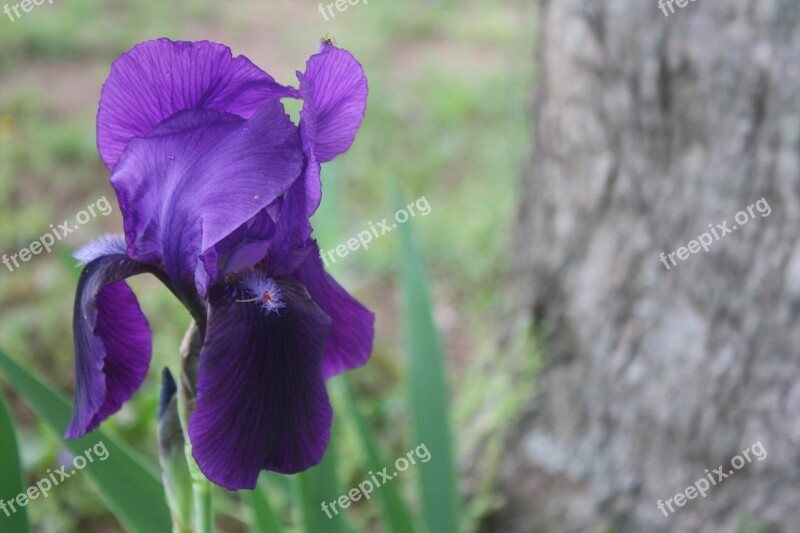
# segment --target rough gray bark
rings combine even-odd
[[[666,18],[655,0],[541,0],[533,164],[525,180],[511,287],[520,309],[551,329],[538,394],[510,439],[501,482],[508,505],[486,523],[486,531],[520,532],[543,531],[736,531],[745,518],[752,529],[767,524],[782,532],[800,529],[800,111],[800,0],[696,0]],[[667,518],[656,507],[721,464],[728,470],[732,458],[759,440],[769,456],[749,464]],[[754,219],[667,271],[658,254],[675,250],[725,219],[732,228],[735,214],[764,197],[772,211],[764,218],[756,210]]]

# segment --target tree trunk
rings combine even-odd
[[[800,182],[800,0],[693,0],[666,17],[655,0],[540,0],[537,91],[534,100],[535,137],[532,166],[524,182],[511,285],[518,309],[549,330],[538,393],[509,441],[500,484],[508,504],[487,522],[486,531],[520,532],[543,531],[736,531],[744,524],[791,532],[800,529]],[[674,496],[721,465],[728,474],[733,458],[760,441],[767,455],[763,460],[755,458],[727,478],[678,508]],[[656,502],[672,498],[674,513],[660,511]],[[679,251],[705,232],[708,252],[699,242]]]

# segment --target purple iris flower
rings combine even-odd
[[[293,474],[320,462],[329,441],[332,412],[324,380],[366,362],[372,350],[374,315],[325,273],[309,220],[321,201],[320,165],[349,149],[364,115],[368,87],[361,65],[347,51],[326,43],[309,59],[304,73],[298,72],[299,88],[282,86],[244,57],[233,57],[227,46],[209,42],[178,42],[162,39],[139,44],[116,60],[102,91],[97,121],[98,149],[109,170],[123,216],[125,236],[104,237],[83,247],[75,256],[86,265],[78,284],[74,314],[76,385],[74,412],[66,436],[73,439],[91,431],[120,408],[144,382],[151,356],[150,327],[125,279],[145,272],[159,277],[192,313],[204,340],[199,359],[196,407],[188,423],[194,458],[208,479],[230,489],[254,488],[261,469]],[[280,99],[302,98],[299,127],[289,120]]]

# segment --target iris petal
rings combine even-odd
[[[308,174],[305,175],[291,186],[285,197],[276,202],[277,217],[276,234],[272,245],[262,263],[262,269],[272,275],[287,276],[301,265],[310,252],[311,236],[313,229],[308,218],[316,207],[309,212],[309,199],[315,197],[317,206],[321,197],[321,191],[318,187],[320,177],[310,178]]]
[[[260,471],[266,469],[284,473],[299,472],[319,462],[324,454],[330,435],[332,413],[321,369],[322,352],[330,320],[314,303],[300,284],[290,279],[265,279],[261,284],[244,281],[236,285],[215,285],[209,289],[209,320],[204,345],[200,355],[197,406],[190,420],[189,431],[194,457],[206,477],[220,485],[233,490],[254,488]],[[241,302],[254,294],[259,300],[265,290],[271,291],[272,301]]]
[[[138,44],[115,61],[102,91],[97,121],[98,149],[109,170],[113,168],[132,138],[146,135],[161,122],[181,111],[197,109],[217,110],[249,119],[266,100],[297,95],[295,89],[282,86],[243,56],[233,57],[230,49],[224,45],[205,41],[197,42],[176,42],[163,38]]]
[[[361,66],[349,52],[324,43],[319,52],[309,59],[305,73],[297,73],[300,84],[299,94],[304,100],[299,127],[303,150],[306,155],[306,165],[302,178],[293,184],[281,206],[282,218],[278,222],[277,246],[273,248],[264,262],[264,268],[279,275],[285,275],[295,270],[309,254],[312,229],[309,220],[319,207],[322,195],[320,163],[329,161],[349,148],[364,116],[368,89],[365,75]]]
[[[371,354],[374,336],[374,314],[354,298],[329,275],[325,271],[319,253],[318,247],[315,243],[305,261],[292,276],[305,286],[311,297],[332,320],[331,328],[325,347],[323,361],[323,372],[326,379],[342,372],[365,365]]]
[[[95,258],[85,267],[79,282],[75,301],[73,326],[76,362],[76,386],[73,416],[66,433],[66,438],[76,438],[93,429],[121,407],[139,387],[146,376],[151,356],[151,335],[148,323],[139,306],[136,298],[124,279],[137,274],[152,271],[151,267],[130,260],[120,250]]]
[[[304,159],[300,146],[299,134],[278,101],[266,104],[248,121],[232,115],[206,110],[183,112],[167,120],[145,137],[132,140],[110,179],[117,193],[123,217],[129,256],[137,261],[163,264],[175,287],[184,292],[198,290],[202,296],[208,283],[198,263],[200,256],[223,240],[283,194],[301,174]]]
[[[320,51],[308,60],[305,73],[298,73],[300,84],[300,93],[305,103],[301,112],[301,128],[304,138],[312,142],[314,158],[321,163],[327,162],[349,149],[359,128],[365,113],[368,85],[363,69],[359,62],[347,51],[328,44],[322,44]]]
[[[262,210],[254,217],[240,226],[214,246],[204,252],[201,258],[205,272],[206,286],[214,279],[235,271],[251,267],[263,259],[266,255],[274,240],[275,224],[268,208]]]

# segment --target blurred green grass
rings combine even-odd
[[[164,35],[176,39],[209,39],[227,43],[288,85],[322,36],[329,35],[363,62],[371,85],[366,119],[351,151],[324,169],[324,208],[331,210],[316,235],[323,250],[335,247],[376,221],[393,216],[389,194],[389,181],[397,180],[409,201],[425,196],[431,207],[430,215],[411,218],[422,244],[437,304],[434,313],[448,357],[459,453],[466,455],[517,407],[515,387],[521,368],[506,364],[510,356],[497,353],[498,320],[505,309],[502,290],[519,179],[530,146],[525,106],[532,75],[534,8],[524,1],[360,3],[326,23],[314,2],[192,1],[54,0],[12,22],[0,18],[0,253],[13,253],[100,197],[115,198],[95,149],[94,120],[100,87],[114,58],[137,42]],[[69,256],[80,243],[105,232],[120,232],[122,219],[114,201],[112,215],[94,219],[64,240],[52,254],[36,256],[12,273],[0,264],[0,344],[70,394],[73,383],[71,332],[72,299],[78,272]],[[336,277],[378,314],[378,333],[373,360],[351,377],[386,458],[396,457],[415,444],[408,439],[396,291],[398,235],[390,233],[332,265]],[[176,349],[190,317],[154,279],[140,278],[131,283],[154,329],[154,361],[146,385],[128,406],[103,426],[155,459],[154,417],[160,369],[166,365],[176,370]],[[74,479],[71,488],[30,508],[31,519],[40,531],[116,531],[119,527],[82,479]],[[57,461],[58,447],[12,395],[15,412],[29,423],[20,429],[24,462],[32,480]],[[364,474],[355,432],[346,427],[337,447],[354,451],[337,468],[346,479],[357,482]],[[236,497],[220,503],[228,519],[225,531],[245,531]],[[468,514],[475,518],[493,503],[489,492],[477,495]],[[355,509],[360,527],[370,529],[376,510],[362,504]],[[501,395],[488,411],[484,413],[488,394]],[[406,495],[414,502],[413,483],[406,483]],[[491,473],[488,456],[479,467]],[[517,351],[530,351],[524,341]]]

